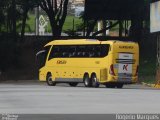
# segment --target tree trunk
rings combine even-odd
[[[94,20],[93,23],[89,23],[89,24],[86,35],[87,37],[90,36],[91,32],[93,31],[95,26],[97,22],[97,20]]]
[[[59,25],[57,25],[57,23],[54,18],[53,16],[49,16],[50,24],[51,24],[52,34],[54,37],[58,37],[61,36],[61,31],[62,27]]]
[[[42,0],[40,5],[42,9],[46,12],[49,18],[52,31],[52,35],[56,37],[61,36],[62,28],[64,24],[66,17],[67,13],[67,9],[68,1],[70,0],[61,0],[63,1],[60,1],[64,3],[60,3],[59,9],[56,8],[57,4],[55,1],[55,6],[53,6],[51,5],[49,0]]]
[[[23,15],[22,25],[21,36],[21,41],[24,41],[24,37],[25,29],[26,24],[27,14],[29,10],[28,8],[25,8]]]
[[[16,34],[16,1],[14,0],[12,0],[12,25],[13,27],[12,31],[14,39],[14,41],[17,41]]]
[[[62,36],[61,35],[61,30],[60,26],[56,25],[55,29],[53,30],[55,38],[56,37]]]
[[[58,26],[57,28],[56,22],[53,16],[51,15],[50,14],[49,18],[52,31],[52,35],[55,36],[57,36]]]

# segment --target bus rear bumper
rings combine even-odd
[[[109,83],[107,82],[114,83],[118,83],[129,84],[133,84],[138,82],[138,77],[137,76],[135,77],[121,77],[115,76],[111,76],[110,79],[106,80],[106,82],[104,83]]]

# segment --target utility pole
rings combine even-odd
[[[106,23],[105,20],[102,20],[98,21],[98,31],[99,31],[105,28],[106,27]],[[104,31],[104,32],[98,35],[99,36],[106,36],[106,31]]]
[[[38,37],[39,33],[39,5],[36,9],[35,7],[35,17],[36,15],[35,22],[35,35],[37,35]]]
[[[102,30],[103,26],[103,25],[102,21],[98,21],[98,31]],[[101,34],[98,34],[98,36],[102,36],[102,32]]]
[[[122,37],[123,31],[123,25],[122,20],[119,20],[119,37]]]
[[[73,37],[75,34],[74,28],[75,26],[75,22],[73,17],[73,29],[72,27],[73,33]]]

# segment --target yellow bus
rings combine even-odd
[[[49,86],[54,86],[58,83],[67,83],[71,86],[77,86],[78,83],[83,83],[87,87],[97,87],[101,84],[105,85],[108,88],[122,88],[124,84],[129,84],[136,83],[138,79],[139,54],[139,48],[138,43],[134,42],[126,42],[114,40],[106,41],[101,41],[93,39],[82,39],[78,40],[55,40],[50,42],[44,46],[44,50],[37,53],[37,56],[44,56],[39,58],[42,58],[41,67],[39,70],[39,81],[46,81]]]

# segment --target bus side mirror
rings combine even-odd
[[[36,53],[36,58],[34,59],[36,59],[35,63],[36,61],[36,65],[38,69],[44,66],[45,64],[45,55],[46,51],[44,50],[42,50]]]

